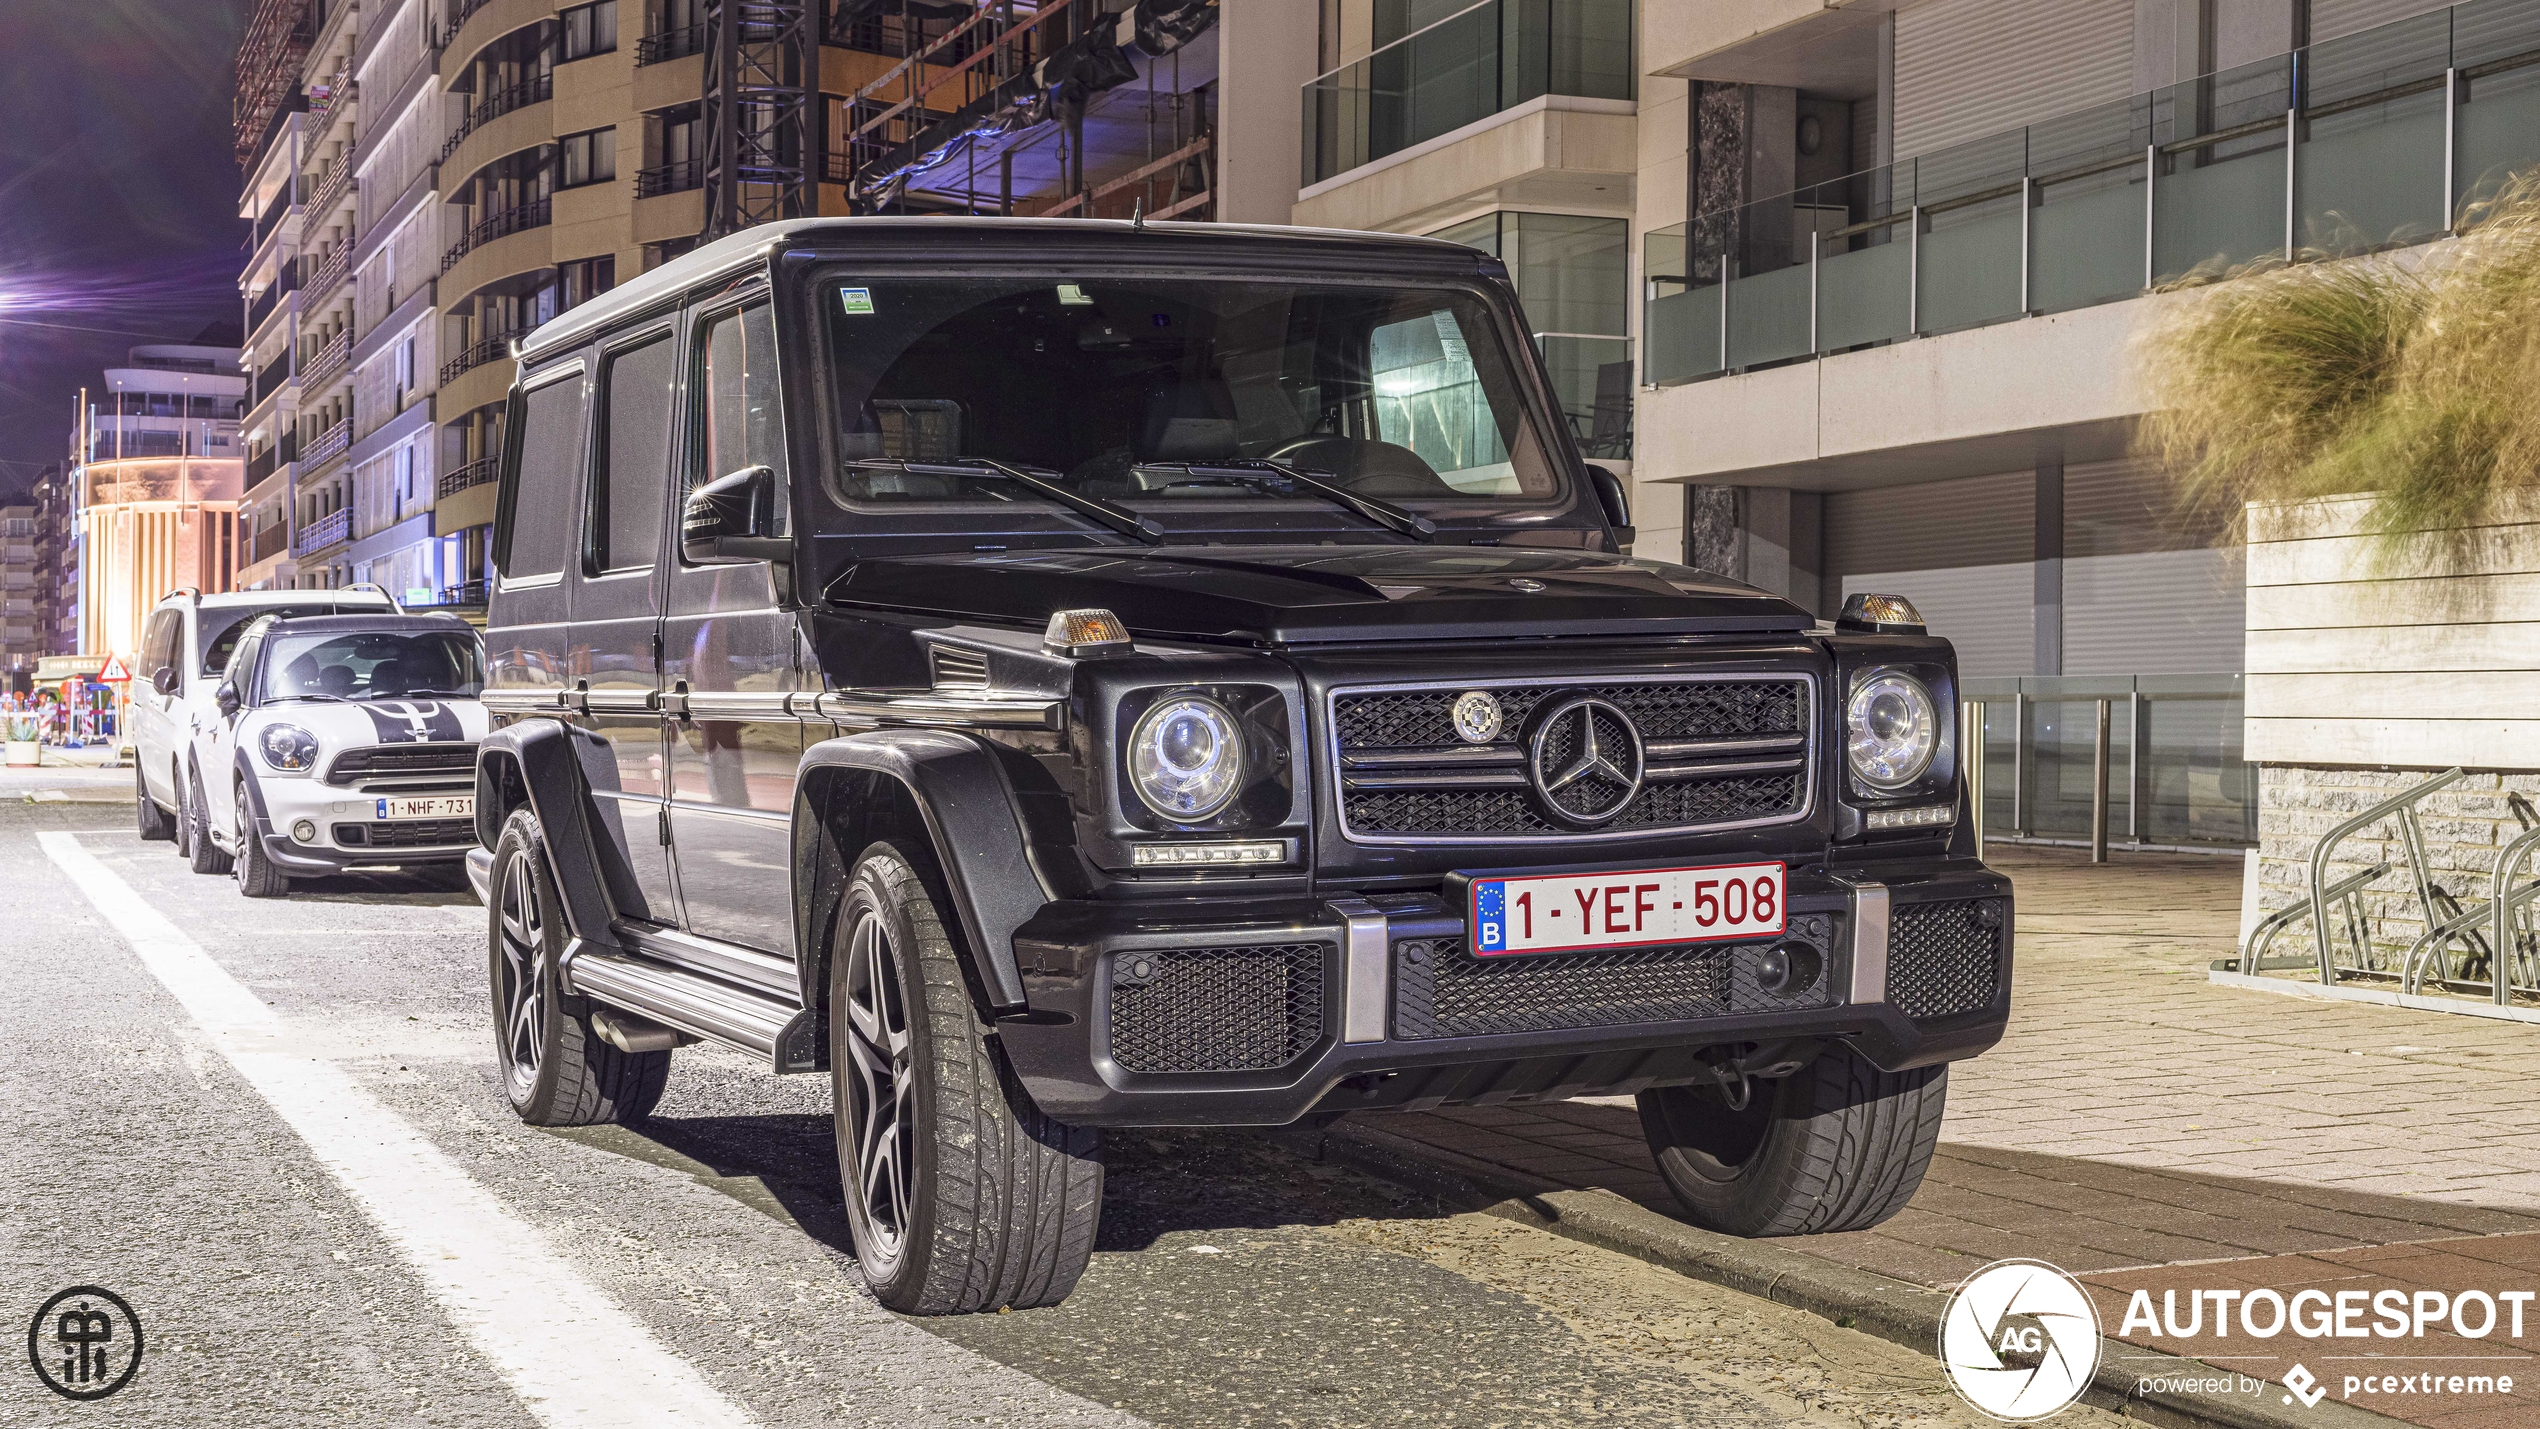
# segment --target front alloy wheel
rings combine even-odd
[[[910,1035],[899,980],[898,955],[880,909],[859,906],[848,940],[838,1011],[843,1014],[840,1042],[845,1055],[842,1074],[835,1078],[836,1116],[852,1159],[865,1234],[858,1247],[871,1272],[886,1277],[903,1256],[911,1223],[915,1159]]]
[[[528,848],[515,848],[500,880],[496,938],[499,955],[495,978],[505,1069],[514,1103],[526,1101],[535,1085],[548,1034],[549,1005],[544,995],[546,935]]]

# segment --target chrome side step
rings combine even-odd
[[[577,938],[568,947],[562,968],[567,982],[579,994],[634,1013],[654,1023],[768,1059],[777,1073],[821,1071],[825,1058],[813,1012],[793,1002],[698,974],[600,949]]]

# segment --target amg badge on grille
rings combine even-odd
[[[1470,744],[1488,744],[1496,738],[1502,726],[1503,716],[1501,705],[1495,696],[1486,691],[1476,690],[1462,693],[1452,705],[1452,719],[1458,737]]]

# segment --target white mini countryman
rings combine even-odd
[[[474,767],[477,742],[486,734],[481,643],[474,629],[455,616],[382,614],[259,619],[242,635],[214,697],[220,714],[196,731],[194,755],[214,791],[205,799],[208,837],[248,897],[282,896],[293,876],[328,875],[359,867],[456,865],[474,844]]]

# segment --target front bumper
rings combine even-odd
[[[1762,991],[1755,968],[1775,940],[1629,953],[1476,960],[1463,952],[1464,914],[1430,893],[1286,902],[1197,900],[1160,905],[1050,904],[1015,935],[1031,1011],[999,1021],[997,1034],[1036,1105],[1059,1120],[1092,1125],[1280,1125],[1313,1113],[1556,1099],[1791,1071],[1838,1042],[1892,1071],[1974,1056],[1998,1040],[2008,1016],[2012,955],[2010,881],[1969,858],[1789,871],[1787,939],[1810,943],[1823,957],[1813,985],[1776,995]]]
[[[397,822],[376,820],[373,816],[377,796],[311,779],[269,778],[256,780],[252,792],[257,836],[268,860],[285,873],[296,876],[325,876],[356,868],[456,863],[476,844],[472,819],[447,820],[449,837],[418,844],[377,844],[357,841],[346,831],[357,830],[364,841],[374,836],[372,830],[403,830]],[[471,794],[473,784],[458,784],[446,789],[409,789],[401,792]],[[292,836],[293,825],[305,820],[314,827],[315,839],[304,842]]]

